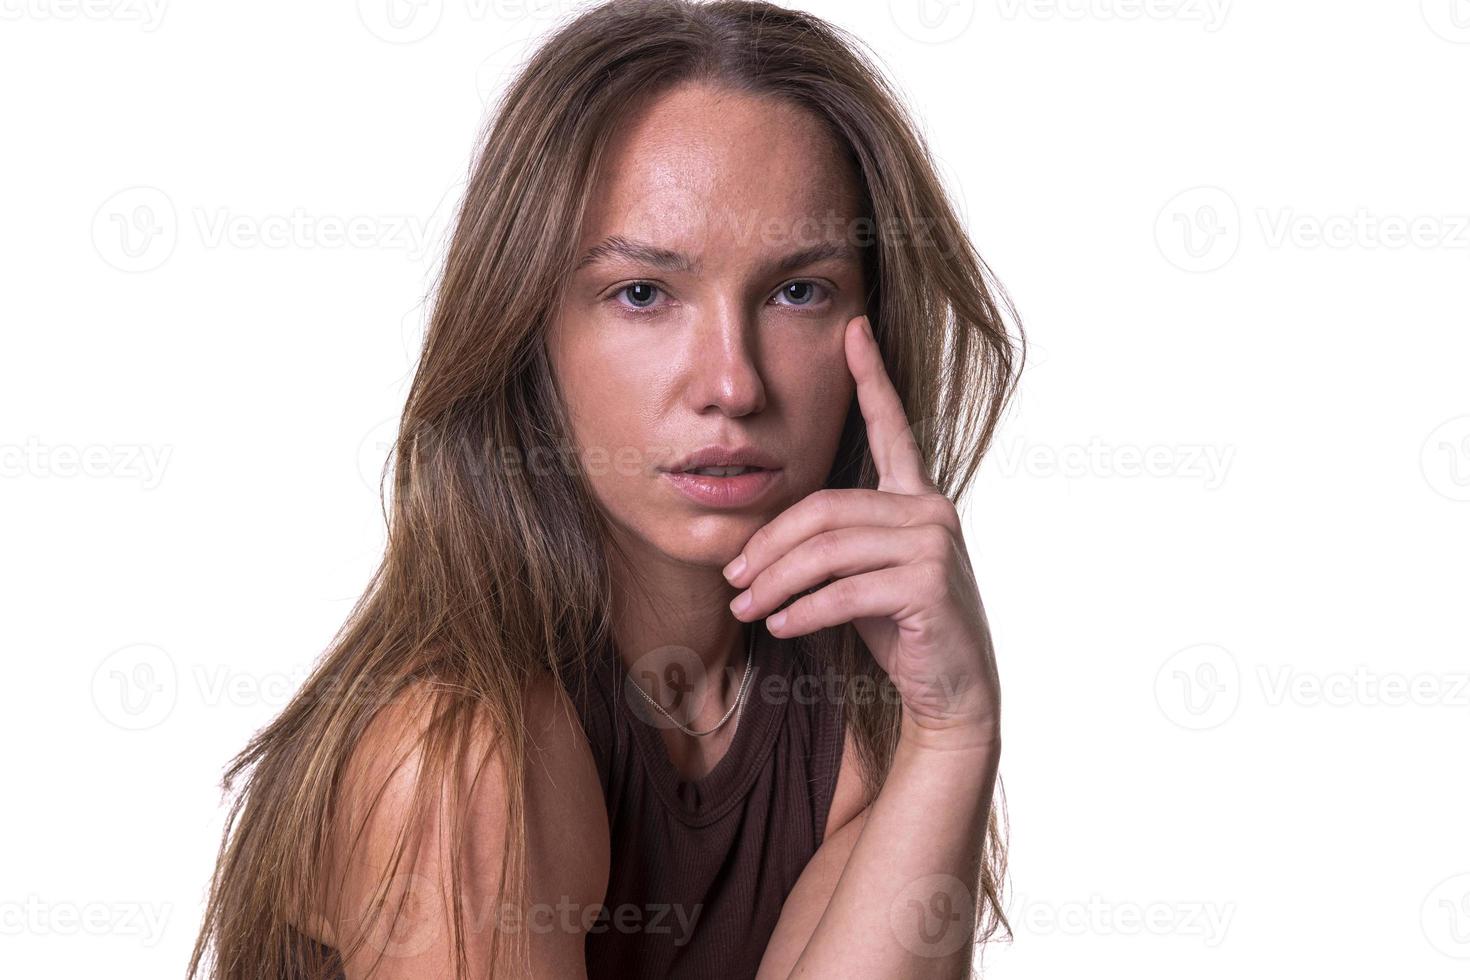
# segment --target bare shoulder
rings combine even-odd
[[[340,950],[360,935],[367,941],[345,964],[348,980],[363,976],[381,956],[374,977],[452,976],[451,879],[457,872],[462,913],[461,930],[473,975],[484,975],[496,930],[529,920],[499,906],[503,853],[507,840],[508,767],[494,724],[482,714],[471,720],[463,782],[455,786],[450,770],[432,769],[426,742],[437,703],[427,684],[410,687],[379,711],[355,743],[345,769],[330,832],[333,853],[322,913],[314,924],[319,939]],[[572,705],[553,680],[534,682],[525,693],[524,825],[527,839],[527,900],[532,906],[599,905],[605,896],[609,864],[608,826],[596,767]],[[576,917],[564,917],[571,927],[528,930],[527,937],[538,975],[582,976],[583,937]],[[364,913],[376,906],[388,909],[375,926]]]

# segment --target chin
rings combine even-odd
[[[720,513],[695,516],[682,523],[682,527],[665,529],[657,542],[658,548],[676,560],[693,565],[722,568],[738,555],[752,534],[768,520],[757,514]]]

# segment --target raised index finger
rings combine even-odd
[[[860,409],[865,420],[869,445],[879,476],[878,490],[919,495],[932,489],[921,453],[906,416],[901,399],[889,376],[867,316],[860,316],[849,323],[845,340],[849,368],[855,380]]]

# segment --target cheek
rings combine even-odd
[[[791,369],[782,376],[781,385],[794,438],[804,447],[812,465],[820,469],[826,457],[835,450],[855,391],[854,382],[847,367],[845,355],[839,346],[835,352],[814,351],[804,358],[792,358],[784,361]]]
[[[636,418],[638,400],[635,394],[644,383],[637,373],[640,369],[639,360],[623,357],[619,351],[599,341],[593,324],[574,324],[554,336],[557,343],[552,358],[559,385],[579,448],[586,450],[596,448],[612,451],[618,444],[619,433],[626,429],[629,418]]]
[[[647,454],[646,410],[640,401],[639,389],[626,384],[624,379],[609,377],[606,372],[598,372],[568,397],[571,408],[573,432],[579,450],[594,482],[607,482],[600,466],[602,460],[620,460],[620,465],[607,476],[629,475],[629,456],[636,453],[640,467]]]
[[[772,368],[780,373],[782,389],[788,393],[791,403],[800,405],[804,413],[812,413],[815,417],[830,418],[834,413],[839,418],[843,417],[854,390],[854,380],[848,367],[843,342],[841,326],[807,337],[798,336],[773,351]]]
[[[650,375],[650,359],[644,356],[621,361],[614,352],[586,348],[563,351],[559,375],[571,427],[571,435],[584,478],[598,499],[613,514],[630,519],[630,487],[646,477],[661,448],[655,444],[659,379]]]
[[[571,416],[574,464],[578,468],[581,480],[604,511],[622,526],[640,526],[637,485],[644,477],[647,456],[642,447],[644,435],[639,418],[624,393],[615,386],[582,387],[575,397],[578,404]],[[569,392],[568,402],[574,398]]]

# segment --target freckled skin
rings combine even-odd
[[[547,349],[582,453],[600,446],[612,462],[587,473],[594,493],[638,563],[713,569],[709,587],[724,586],[718,571],[759,527],[825,483],[855,387],[842,346],[846,323],[865,309],[862,264],[856,255],[836,257],[780,272],[761,271],[762,265],[805,246],[848,238],[860,204],[858,180],[821,121],[802,107],[691,83],[658,96],[625,124],[610,148],[576,254],[616,235],[686,254],[698,265],[691,271],[672,271],[616,255],[583,268],[569,280],[561,309],[547,336]],[[686,453],[714,444],[755,444],[779,458],[783,470],[773,491],[749,509],[715,511],[685,498],[658,470]]]

